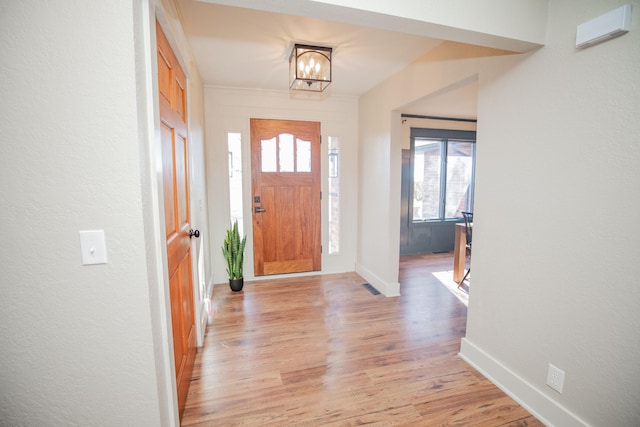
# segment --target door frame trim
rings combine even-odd
[[[140,58],[140,63],[136,64],[138,104],[139,115],[138,122],[142,133],[139,140],[141,160],[143,164],[141,177],[143,225],[147,249],[147,284],[149,288],[149,311],[158,397],[160,425],[179,425],[176,374],[174,363],[172,326],[169,290],[168,265],[165,233],[164,202],[162,192],[162,175],[158,171],[161,164],[160,130],[161,126],[158,88],[157,43],[155,24],[157,20],[165,33],[180,64],[184,66],[183,53],[175,44],[175,32],[168,17],[172,14],[166,12],[161,0],[146,0],[134,5],[134,21],[135,31],[140,37],[136,42],[135,49]],[[184,69],[188,84],[189,78],[188,69]],[[187,84],[187,96],[189,96],[189,85]],[[197,274],[197,270],[193,270],[191,274]],[[194,200],[189,200],[192,207]]]

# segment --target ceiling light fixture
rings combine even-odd
[[[332,48],[306,45],[299,44],[295,44],[292,50],[289,61],[290,77],[290,90],[300,90],[322,92],[332,82]]]

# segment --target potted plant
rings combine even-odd
[[[246,236],[241,238],[239,233],[237,219],[231,228],[227,230],[222,249],[223,255],[227,264],[227,271],[229,279],[229,283],[232,291],[237,292],[242,290],[243,286],[243,272],[244,250],[246,242]]]

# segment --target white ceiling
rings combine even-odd
[[[288,60],[293,44],[298,43],[326,46],[334,48],[333,65],[333,81],[326,91],[331,95],[361,95],[396,73],[440,44],[442,40],[399,32],[305,17],[190,0],[178,0],[177,5],[181,14],[185,33],[198,69],[205,84],[228,87],[288,90]],[[471,82],[436,97],[410,106],[407,113],[454,117],[475,118],[477,82]]]

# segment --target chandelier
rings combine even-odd
[[[331,82],[332,62],[331,64],[332,48],[295,44],[291,53],[289,61],[290,77],[290,90],[300,90],[322,92]]]

